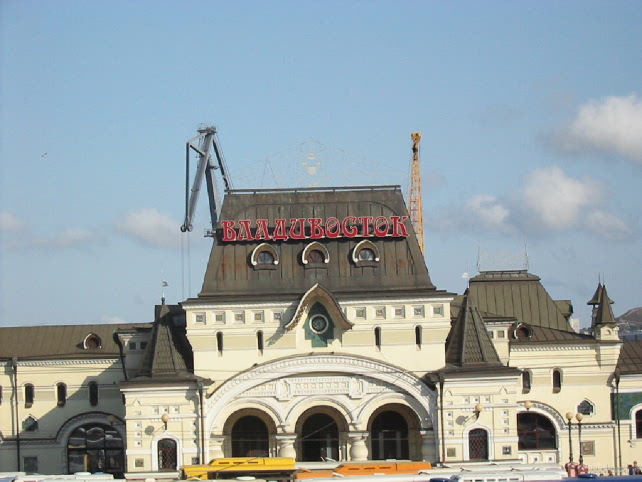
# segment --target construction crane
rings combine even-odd
[[[219,170],[226,190],[233,188],[223,154],[218,141],[216,126],[202,126],[197,129],[198,135],[186,142],[186,172],[185,195],[185,219],[181,228],[182,232],[192,231],[192,224],[203,179],[205,177],[209,201],[211,229],[206,232],[206,236],[213,236],[222,202],[221,196],[219,195],[214,177],[214,170]],[[190,172],[190,150],[196,151],[198,157],[198,161],[191,192],[189,188]],[[217,160],[217,165],[212,162],[211,149],[213,149]]]
[[[424,252],[423,221],[422,193],[421,182],[420,143],[421,136],[420,132],[411,133],[413,157],[412,155],[410,178],[409,197],[409,208],[410,217],[421,251]]]

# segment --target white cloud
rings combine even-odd
[[[631,228],[621,219],[616,216],[601,210],[597,209],[588,213],[585,220],[586,228],[591,231],[599,234],[609,239],[613,239],[617,240],[626,238],[631,235]]]
[[[517,187],[513,193],[498,196],[482,193],[474,195],[461,204],[448,206],[428,213],[431,228],[446,232],[474,231],[506,235],[540,235],[549,232],[566,232],[574,229],[587,231],[608,239],[619,240],[630,238],[635,232],[625,220],[609,212],[603,207],[607,204],[602,183],[590,178],[574,178],[556,165],[533,170],[526,177],[522,185]]]
[[[9,213],[4,212],[0,212],[0,232],[17,232],[21,231],[24,227],[22,223],[13,215]]]
[[[588,178],[580,180],[567,176],[563,170],[556,166],[550,166],[532,171],[526,178],[522,193],[522,198],[526,212],[530,212],[543,227],[558,231],[576,226],[580,221],[582,210],[588,206],[592,206],[600,202],[602,194],[600,184]]]
[[[103,315],[100,320],[100,323],[110,324],[114,324],[129,323],[121,318],[114,316]]]
[[[68,248],[81,247],[91,243],[94,239],[94,235],[87,230],[80,228],[71,228],[63,231],[53,238],[45,239],[38,243],[60,248]]]
[[[180,247],[180,226],[178,222],[152,208],[147,208],[130,212],[125,215],[123,220],[117,224],[117,229],[121,232],[135,239],[145,245],[159,247],[167,249],[175,249]]]
[[[575,117],[556,139],[564,150],[581,152],[595,150],[606,152],[612,152],[642,164],[642,99],[635,94],[624,97],[611,96],[590,101],[578,108]]]
[[[467,202],[465,206],[471,216],[471,220],[477,220],[477,224],[484,228],[506,230],[508,227],[506,223],[510,213],[509,209],[499,202],[495,196],[484,194],[473,195]]]

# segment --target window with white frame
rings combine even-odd
[[[404,318],[405,316],[405,308],[402,306],[394,306],[393,309],[393,314],[394,318]]]

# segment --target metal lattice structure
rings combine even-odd
[[[413,144],[412,149],[413,156],[411,164],[409,198],[409,209],[411,221],[422,253],[424,253],[423,218],[422,193],[421,182],[421,172],[420,151],[419,147],[421,138],[421,132],[410,133]]]

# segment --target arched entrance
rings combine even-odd
[[[269,457],[269,433],[268,428],[264,422],[258,417],[254,416],[244,416],[234,423],[231,433],[232,457]]]
[[[85,471],[93,473],[100,472],[110,473],[120,478],[125,471],[124,443],[121,436],[114,428],[105,424],[93,423],[78,427],[72,432],[67,442],[67,465],[69,473],[81,472]]]
[[[306,418],[302,425],[300,436],[300,444],[301,450],[299,459],[302,461],[310,461],[339,460],[339,429],[337,423],[334,418],[327,414],[323,413],[315,413]]]
[[[403,415],[395,411],[387,410],[376,415],[372,422],[371,429],[371,458],[374,460],[399,459],[409,459],[408,425]]]
[[[469,432],[469,460],[488,460],[488,432],[483,429],[474,429]]]
[[[517,415],[518,435],[518,450],[547,449],[556,449],[557,447],[555,427],[550,419],[544,415],[534,412],[522,412]]]
[[[177,470],[177,444],[175,440],[167,438],[159,440],[157,445],[158,465],[159,470]]]

